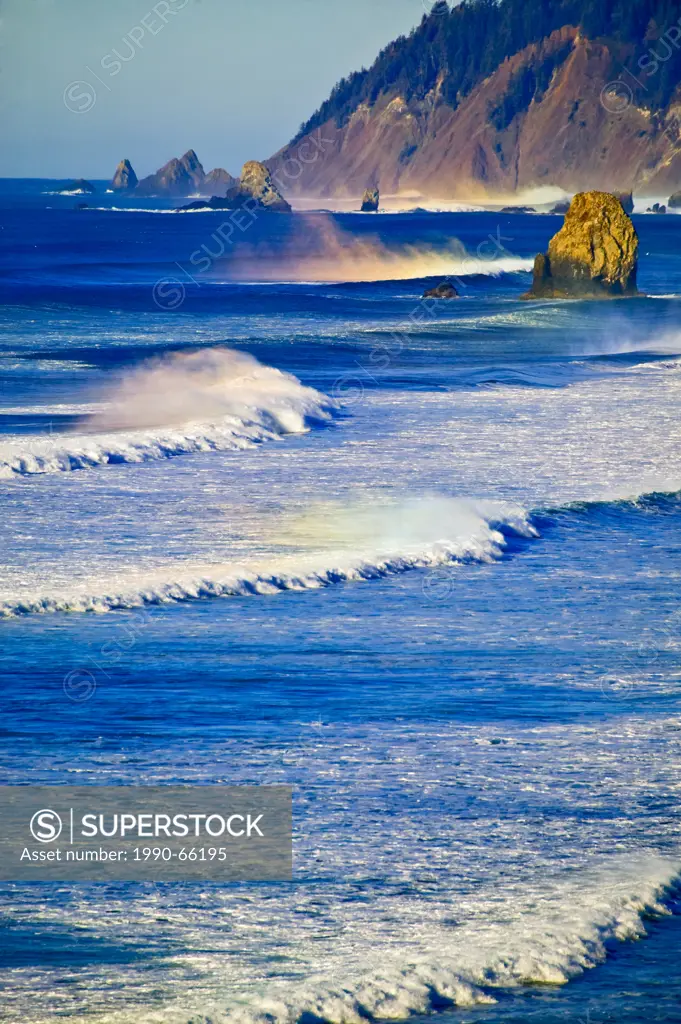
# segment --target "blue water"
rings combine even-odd
[[[561,224],[557,217],[475,214],[261,216],[219,251],[220,213],[174,215],[159,201],[125,212],[121,199],[100,193],[82,211],[51,182],[2,182],[0,189],[0,494],[0,669],[2,696],[0,784],[292,783],[294,790],[294,882],[289,885],[3,885],[0,889],[0,1021],[298,1021],[412,1019],[436,1012],[446,1022],[679,1021],[679,890],[681,473],[678,416],[681,393],[681,223],[675,218],[635,217],[641,241],[640,286],[651,298],[613,303],[520,303],[533,257]],[[423,307],[423,289],[451,274],[462,298]],[[195,265],[205,245],[215,254],[204,271]]]

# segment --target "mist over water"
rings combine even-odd
[[[417,279],[427,277],[454,277],[478,274],[493,275],[532,270],[532,260],[520,258],[505,250],[495,238],[485,236],[473,254],[455,237],[444,243],[403,243],[383,241],[378,235],[358,235],[343,227],[329,214],[296,214],[291,234],[284,243],[276,246],[264,240],[257,244],[239,242],[230,260],[218,260],[210,274],[211,279],[220,278],[234,281],[331,283],[348,282],[354,283]]]

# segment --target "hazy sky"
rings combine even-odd
[[[430,0],[113,0],[0,0],[0,176],[110,178],[119,159],[128,156],[140,178],[193,146],[207,171],[217,165],[237,174],[246,159],[265,159],[278,149],[312,113],[341,76],[372,62],[381,47],[419,22]]]

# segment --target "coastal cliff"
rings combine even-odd
[[[361,196],[367,181],[376,181],[382,193],[410,193],[445,199],[496,196],[548,185],[573,193],[591,187],[619,193],[642,189],[667,195],[681,186],[681,48],[670,45],[670,12],[664,0],[613,0],[606,7],[591,0],[562,0],[548,4],[539,0],[471,0],[451,9],[439,2],[408,37],[401,37],[383,50],[372,67],[344,78],[291,142],[266,163],[274,175],[298,154],[323,141],[323,159],[301,163],[301,172],[290,187],[297,194],[340,197]]]

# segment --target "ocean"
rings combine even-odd
[[[111,194],[64,196],[55,181],[0,181],[0,571],[1,785],[291,784],[294,795],[293,883],[0,883],[0,1020],[26,1024],[67,1019],[95,1024],[288,1024],[437,1019],[446,1024],[679,1021],[681,933],[681,670],[681,424],[681,222],[676,217],[634,216],[641,243],[639,285],[648,298],[607,303],[521,302],[534,258],[561,224],[559,216],[491,213],[270,214],[227,225],[226,212],[171,213],[169,202],[123,200]],[[422,293],[447,276],[460,298],[424,303]]]

